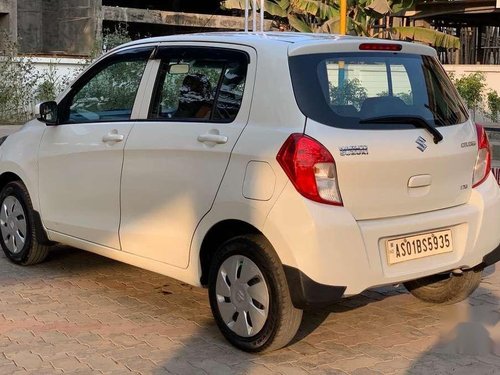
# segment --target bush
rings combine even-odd
[[[500,115],[500,97],[497,91],[491,90],[486,94],[485,91],[487,86],[484,74],[480,72],[477,72],[462,76],[457,79],[454,75],[450,75],[450,77],[460,95],[469,109],[473,112],[474,117],[477,110],[479,110],[494,122],[498,122]]]
[[[452,78],[455,85],[459,93],[464,100],[468,108],[475,112],[479,107],[480,104],[482,104],[483,100],[484,91],[486,87],[485,79],[484,75],[480,72],[476,72],[468,75],[463,76],[457,79]]]
[[[17,44],[11,40],[7,33],[0,30],[0,40],[2,40],[2,48],[0,52],[0,123],[21,123],[31,119],[34,103],[53,100],[61,93],[81,70],[69,75],[58,75],[56,63],[51,65],[46,71],[40,72],[34,67],[33,58],[18,56]],[[82,67],[82,70],[96,58],[117,46],[131,40],[125,25],[120,25],[112,32],[106,30],[103,39],[97,42],[91,54]]]
[[[500,96],[496,91],[490,90],[487,95],[487,99],[489,114],[490,119],[494,122],[498,122],[499,121],[500,111]]]
[[[29,117],[29,109],[32,104],[32,99],[34,96],[34,87],[36,89],[39,76],[34,67],[31,59],[17,56],[17,45],[9,39],[7,33],[3,33],[0,36],[4,41],[3,47],[3,53],[0,57],[0,122],[19,122],[26,121]]]

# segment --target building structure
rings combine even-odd
[[[221,10],[220,0],[206,0],[202,1],[190,0],[53,0],[0,0],[0,28],[9,33],[11,38],[17,41],[20,53],[25,54],[68,56],[89,56],[97,41],[108,30],[113,31],[118,23],[126,23],[128,30],[132,37],[142,37],[206,31],[244,30],[244,18],[232,15],[231,12]],[[264,29],[270,29],[272,21],[266,21]]]

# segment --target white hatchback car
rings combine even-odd
[[[362,38],[292,33],[217,33],[145,39],[120,46],[95,62],[54,102],[41,103],[38,118],[3,140],[0,149],[0,242],[8,258],[24,266],[42,261],[53,243],[70,245],[172,277],[197,286],[208,286],[213,315],[224,336],[237,347],[249,351],[272,350],[286,345],[298,331],[303,309],[322,307],[371,287],[403,282],[411,293],[423,300],[436,303],[452,303],[464,299],[479,285],[483,268],[500,260],[500,191],[490,171],[491,153],[484,128],[474,125],[431,48],[415,44]]]

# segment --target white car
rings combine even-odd
[[[253,352],[280,348],[292,340],[299,326],[303,309],[322,307],[376,286],[403,283],[414,296],[433,303],[454,303],[467,297],[480,283],[483,268],[500,260],[500,190],[490,170],[491,153],[484,129],[473,123],[431,48],[415,44],[354,37],[289,33],[215,33],[145,39],[120,46],[95,62],[54,102],[41,103],[38,118],[7,138],[0,147],[0,242],[8,258],[23,266],[43,261],[53,243],[70,245],[209,289],[209,298],[215,319],[224,336],[236,347]]]

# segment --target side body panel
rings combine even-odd
[[[118,233],[120,214],[120,182],[124,144],[132,127],[132,121],[123,123],[105,123],[71,124],[48,127],[41,142],[39,157],[40,180],[39,185],[41,212],[45,226],[51,230],[93,242],[116,249],[120,248]],[[103,137],[112,132],[124,136],[124,141],[112,144],[102,142]]]
[[[145,101],[143,107],[142,120],[135,123],[126,145],[122,178],[120,239],[123,251],[186,269],[189,261],[189,248],[192,236],[200,220],[211,208],[227,166],[233,148],[247,123],[252,100],[257,62],[256,50],[239,46],[230,46],[251,55],[241,107],[234,121],[230,123],[204,122],[200,121],[147,120],[149,104]],[[205,135],[214,135],[226,137],[226,143],[201,142],[199,138]],[[228,45],[204,44],[203,49],[222,47],[228,49]],[[184,45],[168,45],[166,47],[174,46],[180,50]],[[153,83],[150,79],[149,87],[153,88]]]

